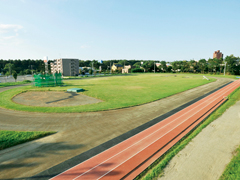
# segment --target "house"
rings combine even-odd
[[[114,71],[118,70],[122,71],[123,67],[121,64],[113,64],[111,68],[113,72]]]
[[[155,64],[157,68],[158,67],[162,64],[160,63],[157,63]]]
[[[130,66],[132,65],[127,65],[129,66],[124,66],[123,70],[122,68],[122,73],[130,73],[132,67]]]

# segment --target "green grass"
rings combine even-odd
[[[64,80],[71,79],[77,79],[92,78],[99,77],[114,76],[123,76],[132,75],[130,73],[126,74],[118,73],[104,74],[102,73],[101,75],[97,74],[99,75],[93,75],[95,74],[90,75],[86,75],[76,76],[64,76]]]
[[[177,143],[166,153],[162,156],[144,171],[135,179],[149,180],[156,179],[163,173],[163,170],[167,165],[172,158],[179,152],[197,135],[207,126],[212,122],[219,117],[230,107],[240,100],[240,88],[239,88],[229,95],[229,100],[221,106],[215,111],[203,122],[194,130],[188,133],[182,140]],[[240,165],[239,167],[240,161],[240,152],[238,155],[238,160],[239,164],[234,163],[237,161],[232,162],[231,161],[232,165],[230,165],[230,170],[233,166],[237,166],[236,169],[238,169],[238,175],[232,176],[235,177],[239,177],[237,178],[232,178],[237,180],[240,176]],[[221,177],[227,177],[226,179],[230,178],[230,174],[229,176],[226,171],[230,172],[231,175],[232,171],[227,170],[223,173],[226,173]]]
[[[216,81],[212,77],[210,81],[203,80],[202,76],[180,75],[176,77],[172,74],[133,74],[135,75],[123,76],[117,76],[98,78],[84,79],[76,80],[72,80],[65,81],[66,86],[62,87],[52,87],[38,88],[29,86],[11,89],[0,93],[0,107],[17,110],[23,111],[42,112],[82,112],[97,111],[121,108],[139,105],[161,99],[186,90],[211,82]],[[23,92],[32,90],[39,91],[45,91],[49,90],[54,91],[65,91],[70,88],[82,88],[86,90],[86,91],[79,93],[89,96],[102,100],[104,102],[93,104],[83,105],[79,106],[63,107],[39,107],[27,106],[14,103],[11,99],[17,94]]]
[[[226,76],[222,75],[212,74],[213,75],[209,74],[201,74],[204,75],[208,77],[213,77],[226,78],[235,79],[239,79],[237,78],[235,77],[240,77],[240,75],[224,75]]]
[[[16,82],[12,82],[0,83],[0,88],[9,86],[20,85],[29,83],[32,81],[24,80],[26,81]]]
[[[235,154],[236,154],[232,159],[230,163],[229,163],[224,171],[224,172],[220,178],[220,180],[239,180],[240,178],[240,146],[236,149]]]
[[[53,132],[30,132],[14,131],[0,130],[0,150],[1,150],[20,144],[26,142],[43,137],[55,133]]]
[[[222,74],[217,75],[219,74],[202,74],[190,73],[174,73],[178,75],[179,74],[179,75],[183,74],[188,75],[186,74],[193,75],[201,76],[212,77],[226,78],[235,79],[239,79],[235,77],[240,77],[240,75],[225,75],[225,76]]]

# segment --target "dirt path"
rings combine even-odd
[[[240,101],[233,106],[228,109],[221,117],[217,119],[200,132],[182,151],[181,151],[170,161],[169,165],[165,168],[163,177],[159,178],[159,180],[199,180],[218,180],[222,174],[226,166],[231,160],[233,156],[234,152],[240,144]]]
[[[0,151],[0,179],[22,178],[32,176],[64,161],[79,154],[122,134],[151,120],[196,98],[230,81],[230,79],[221,78],[215,82],[198,87],[161,100],[139,106],[116,110],[98,112],[82,113],[63,113],[59,114],[37,113],[31,113],[8,110],[0,108],[0,130],[17,130],[40,131],[57,131],[58,133],[38,140]],[[6,88],[0,88],[0,92],[9,89],[14,87],[8,87]]]

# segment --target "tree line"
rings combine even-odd
[[[103,63],[102,64],[95,60],[91,61],[92,60],[79,60],[79,66],[82,67],[94,67],[95,69],[99,69],[99,65],[103,71],[108,70],[110,70],[110,66],[114,64],[121,64],[122,66],[126,65],[130,65],[135,69],[141,69],[145,70],[142,72],[171,72],[178,73],[176,72],[193,73],[200,73],[207,74],[205,73],[214,74],[223,74],[225,68],[225,73],[227,74],[236,75],[240,75],[240,58],[233,55],[231,55],[226,57],[225,59],[220,58],[220,59],[215,58],[213,59],[209,58],[208,60],[204,59],[201,59],[197,61],[193,60],[188,61],[186,60],[179,60],[171,62],[162,61],[156,60],[109,60],[103,61]],[[135,72],[139,72],[141,71],[137,71]]]
[[[225,73],[231,75],[240,75],[240,58],[232,55],[228,56],[225,56],[227,57],[223,60],[222,58],[219,59],[215,58],[213,59],[209,58],[208,60],[204,59],[200,59],[199,61],[189,60],[191,61],[175,61],[171,63],[172,67],[172,71],[177,72],[184,72],[199,73],[206,74],[204,73],[215,74],[223,74],[225,69]],[[225,68],[226,66],[226,70]]]
[[[110,71],[112,64],[131,65],[135,69],[142,69],[146,72],[153,72],[155,69],[155,72],[173,72],[198,73],[223,74],[225,69],[226,74],[236,75],[240,75],[240,58],[233,55],[229,55],[231,56],[226,56],[224,60],[222,58],[218,59],[214,58],[214,59],[209,58],[208,60],[204,59],[201,59],[197,61],[193,60],[188,61],[186,60],[179,60],[171,62],[162,61],[156,60],[128,60],[124,59],[118,60],[103,60],[101,64],[98,60],[79,60],[79,67],[94,67],[94,69],[99,69],[101,65],[101,71]],[[0,59],[0,74],[11,74],[15,72],[20,75],[36,73],[45,73],[45,65],[43,60],[30,60],[32,59],[24,60],[6,60]],[[49,69],[50,71],[50,62],[54,62],[52,60],[48,60]]]
[[[30,60],[32,59],[24,60],[5,60],[1,59],[0,62],[0,73],[3,74],[7,74],[11,75],[14,71],[15,72],[20,75],[36,73],[41,73],[45,72],[45,65],[43,61],[44,60]],[[47,62],[50,64],[51,61]]]

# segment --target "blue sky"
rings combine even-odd
[[[205,58],[212,58],[214,50],[220,50],[225,55],[233,54],[239,57],[240,27],[240,1],[238,0],[172,0],[167,1],[165,0],[0,0],[0,59],[41,59],[46,55],[50,59],[54,59],[62,57],[96,60],[120,59],[163,60],[169,61],[180,60],[185,60]]]

